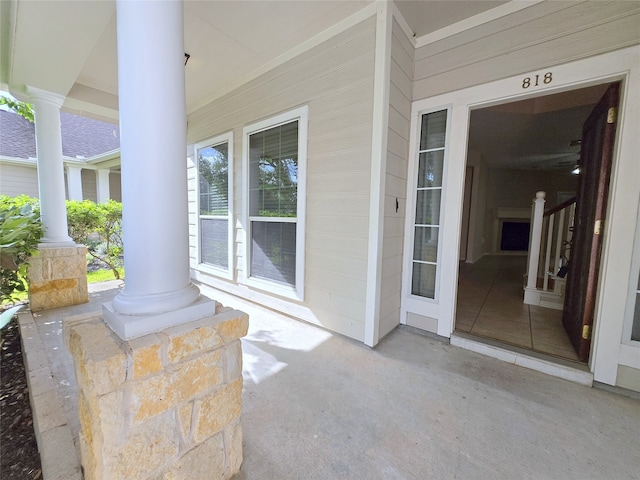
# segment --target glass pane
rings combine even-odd
[[[437,261],[438,235],[439,227],[415,227],[414,248],[414,254],[413,259],[422,261],[435,262]]]
[[[200,219],[201,254],[201,263],[209,264],[226,269],[229,269],[228,260],[228,220],[224,219]]]
[[[640,275],[639,273],[638,286],[638,292],[636,295],[636,299],[632,326],[631,339],[635,341],[640,341]]]
[[[444,150],[425,153],[421,153],[419,159],[418,188],[431,187],[441,187],[442,183],[444,156]]]
[[[435,190],[421,190],[417,191],[415,224],[432,225],[439,225],[441,194],[440,188]]]
[[[207,147],[198,150],[198,163],[199,183],[200,205],[200,215],[228,215],[228,144],[224,143],[219,145]]]
[[[296,274],[296,223],[268,222],[255,222],[251,223],[252,242],[251,247],[251,276],[271,280],[288,285],[295,286]]]
[[[412,285],[412,294],[428,298],[435,298],[435,289],[436,267],[437,266],[428,264],[415,263],[413,264]]]
[[[290,123],[259,132],[250,136],[250,215],[255,216],[282,217],[296,217],[297,213],[298,152],[298,121]]]
[[[445,145],[445,134],[446,130],[447,110],[436,112],[423,115],[422,118],[420,144],[420,150],[423,150],[435,148],[443,148]]]

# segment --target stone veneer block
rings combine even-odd
[[[115,480],[124,479],[157,480],[209,478],[228,479],[238,472],[242,461],[242,431],[240,423],[242,387],[240,337],[246,334],[249,316],[239,311],[224,309],[215,315],[128,341],[121,341],[109,328],[98,313],[64,320],[65,337],[76,366],[79,388],[80,443],[85,480]]]
[[[161,354],[161,339],[156,335],[152,334],[129,341],[130,350],[129,354],[131,358],[130,366],[133,371],[129,373],[135,380],[145,376],[159,372],[163,369],[163,362]]]
[[[214,433],[222,430],[229,425],[236,419],[240,417],[241,408],[242,380],[241,378],[209,395],[196,403],[196,418],[194,421],[194,431],[193,433],[194,441],[200,442],[209,437]]]
[[[86,271],[86,246],[61,247],[55,248],[40,246],[38,254],[30,258],[30,264],[28,276],[30,309],[36,311],[84,303],[88,302],[88,293]]]

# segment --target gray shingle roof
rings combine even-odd
[[[117,125],[82,117],[62,111],[60,115],[61,123],[63,156],[72,157],[82,156],[88,158],[120,148],[119,135],[119,129]],[[6,156],[20,158],[36,157],[35,129],[34,125],[15,113],[0,110],[0,156]]]

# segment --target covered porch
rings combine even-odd
[[[237,479],[306,479],[349,478],[354,479],[483,478],[633,478],[637,473],[638,454],[636,445],[640,432],[638,400],[601,388],[590,388],[452,346],[405,326],[392,331],[374,350],[358,342],[293,319],[234,296],[202,287],[202,292],[251,315],[250,328],[243,342],[243,464]],[[79,461],[77,388],[72,360],[63,344],[62,322],[67,317],[97,310],[120,291],[120,283],[91,284],[88,304],[19,315],[45,480],[82,478]]]

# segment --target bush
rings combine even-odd
[[[122,204],[112,200],[106,203],[96,204],[88,199],[84,201],[67,201],[67,217],[70,237],[77,243],[86,245],[90,255],[104,264],[112,270],[116,279],[120,278],[118,267],[122,266],[123,243],[122,238]]]
[[[39,206],[37,200],[24,196],[11,198],[0,194],[0,303],[12,299],[15,292],[22,292],[26,290],[27,286],[25,281],[29,257],[36,253],[39,240],[42,238],[43,230],[39,215]]]

